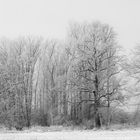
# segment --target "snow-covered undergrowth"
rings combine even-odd
[[[29,129],[25,129],[22,131],[11,130],[7,130],[3,127],[0,128],[0,140],[139,140],[140,138],[140,128],[129,128],[129,129],[118,126],[114,125],[116,126],[113,126],[109,129],[107,130],[103,128],[99,130],[95,129],[89,130],[85,130],[77,128],[69,127],[58,126],[44,127],[36,126]]]
[[[67,132],[72,131],[98,131],[96,130],[101,131],[110,131],[125,130],[140,130],[140,125],[126,125],[128,124],[123,125],[119,124],[114,124],[116,125],[112,125],[108,128],[105,126],[104,126],[99,129],[95,128],[88,130],[90,129],[88,129],[84,126],[53,126],[47,127],[37,126],[33,126],[30,128],[23,128],[23,130],[22,131],[18,131],[14,128],[11,129],[13,130],[10,130],[7,128],[3,126],[0,126],[0,134],[3,133],[28,133],[35,132],[39,133],[50,132],[56,132],[56,131],[60,132],[63,131],[61,132],[69,131]]]

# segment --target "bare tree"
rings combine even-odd
[[[110,105],[110,97],[114,92],[109,90],[110,87],[109,82],[110,77],[120,72],[117,69],[116,65],[117,66],[116,54],[117,44],[115,40],[115,34],[113,30],[107,25],[102,24],[98,23],[91,23],[93,24],[75,25],[73,26],[70,33],[71,45],[71,47],[75,49],[76,51],[75,61],[73,65],[74,65],[72,77],[72,84],[77,87],[79,91],[84,93],[89,94],[90,98],[82,99],[79,103],[86,102],[90,102],[91,106],[90,109],[93,105],[94,111],[94,119],[95,127],[100,127],[101,123],[100,118],[99,108],[103,105],[105,105],[108,100],[108,109]]]

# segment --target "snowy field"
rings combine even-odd
[[[0,133],[0,140],[140,140],[140,130],[128,130],[106,131],[101,130],[97,131],[92,131],[93,130],[89,131],[65,131],[47,132],[24,132],[4,133]]]

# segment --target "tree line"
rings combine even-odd
[[[139,77],[139,58],[137,61],[128,63],[125,58],[121,54],[121,48],[117,41],[116,34],[113,29],[113,28],[108,25],[97,22],[92,23],[76,24],[71,25],[70,27],[65,41],[61,42],[56,40],[45,40],[40,37],[22,37],[12,40],[6,39],[2,39],[0,43],[0,123],[5,125],[10,129],[14,127],[20,131],[24,127],[30,127],[34,125],[50,126],[51,125],[73,124],[80,125],[85,121],[89,121],[88,127],[92,128],[95,127],[99,128],[103,125],[110,126],[115,116],[116,116],[114,112],[118,110],[121,112],[120,106],[122,105],[126,99],[125,89],[126,87],[126,78],[123,77],[124,74],[129,73],[129,76],[134,76]],[[121,119],[121,121],[125,121],[126,116]],[[140,51],[136,51],[138,57]],[[121,114],[125,116],[125,113]]]

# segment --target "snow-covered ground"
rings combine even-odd
[[[94,131],[90,130],[92,131],[65,131],[47,132],[27,132],[9,133],[0,133],[0,140],[140,140],[140,130],[128,130],[106,131]]]

